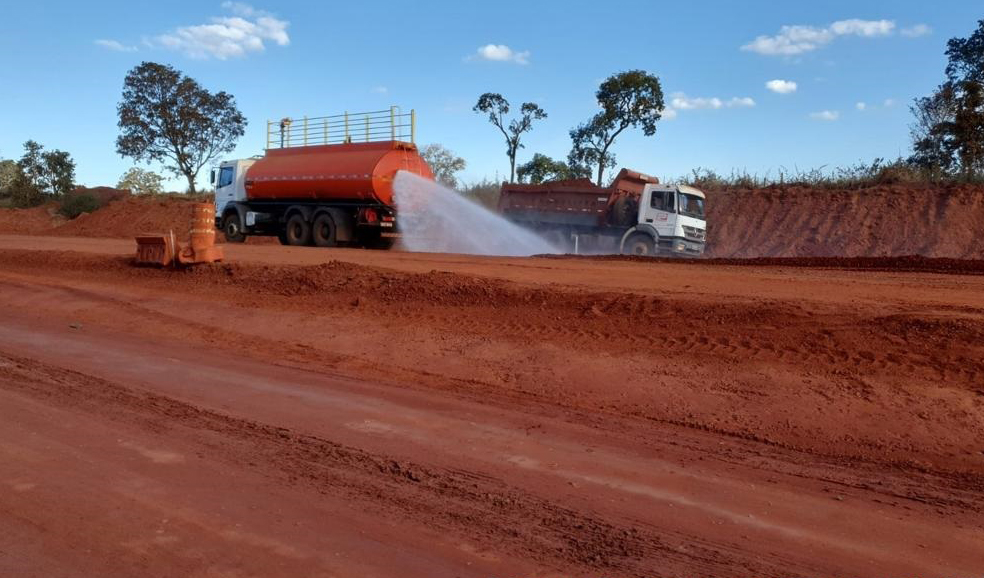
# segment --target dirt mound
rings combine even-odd
[[[566,260],[571,259],[609,261],[627,261],[642,264],[656,265],[668,263],[696,265],[712,265],[767,267],[792,267],[822,269],[858,270],[888,272],[914,272],[959,275],[984,275],[984,259],[968,259],[934,258],[916,255],[873,257],[780,257],[687,259],[671,258],[655,258],[630,255],[596,255],[588,256],[566,255],[536,255],[537,258]]]
[[[192,202],[185,198],[152,196],[142,197],[133,196],[121,198],[92,213],[84,214],[43,234],[63,236],[127,238],[146,233],[163,233],[173,230],[179,240],[188,240],[192,208]]]
[[[49,203],[41,206],[23,209],[11,208],[0,209],[0,233],[7,234],[34,234],[49,230],[65,222],[65,218],[57,213],[57,204]]]
[[[793,186],[745,191],[708,193],[708,256],[730,258],[780,257],[877,256],[916,255],[968,259],[984,259],[984,187],[965,185],[925,186],[903,185],[886,185],[860,190],[826,190]]]
[[[127,189],[120,189],[104,186],[96,187],[79,187],[69,192],[66,196],[70,198],[83,195],[87,195],[97,199],[100,205],[105,205],[111,202],[130,196],[130,191]]]

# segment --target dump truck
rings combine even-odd
[[[623,168],[609,187],[599,187],[587,179],[557,181],[541,184],[506,184],[502,185],[498,211],[511,221],[538,232],[554,245],[566,252],[583,253],[618,253],[645,256],[700,256],[704,251],[706,228],[704,208],[706,196],[700,190],[686,185],[661,184],[657,178]]]
[[[393,180],[401,169],[433,180],[431,169],[419,155],[415,142],[415,112],[404,113],[396,106],[388,110],[298,119],[285,118],[280,121],[268,121],[265,155],[225,161],[212,170],[216,209],[215,226],[223,232],[228,242],[244,242],[248,236],[276,236],[284,245],[345,246],[388,248],[398,236],[399,224],[394,201]]]

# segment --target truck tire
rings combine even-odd
[[[297,213],[290,217],[287,221],[285,229],[285,236],[288,245],[297,246],[301,246],[310,245],[312,240],[312,233],[310,225],[301,214]]]
[[[229,212],[224,218],[222,222],[222,230],[227,243],[242,243],[246,241],[246,236],[243,231],[242,223],[237,212]]]
[[[627,255],[646,256],[656,256],[656,244],[654,240],[650,235],[643,233],[632,233],[625,242],[622,253]]]
[[[331,215],[327,213],[322,213],[315,218],[312,228],[312,236],[314,245],[320,247],[333,247],[337,245],[336,239],[337,233],[336,225]]]

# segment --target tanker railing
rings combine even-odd
[[[400,108],[394,106],[387,110],[356,113],[345,113],[337,115],[318,117],[303,117],[299,119],[285,118],[279,121],[267,121],[266,149],[351,143],[393,141],[415,142],[415,110],[403,113]]]

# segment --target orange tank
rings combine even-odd
[[[396,141],[304,146],[267,150],[266,154],[247,169],[244,186],[248,200],[318,200],[376,202],[389,206],[393,205],[393,180],[398,170],[404,170],[433,180],[433,174],[414,144]]]

